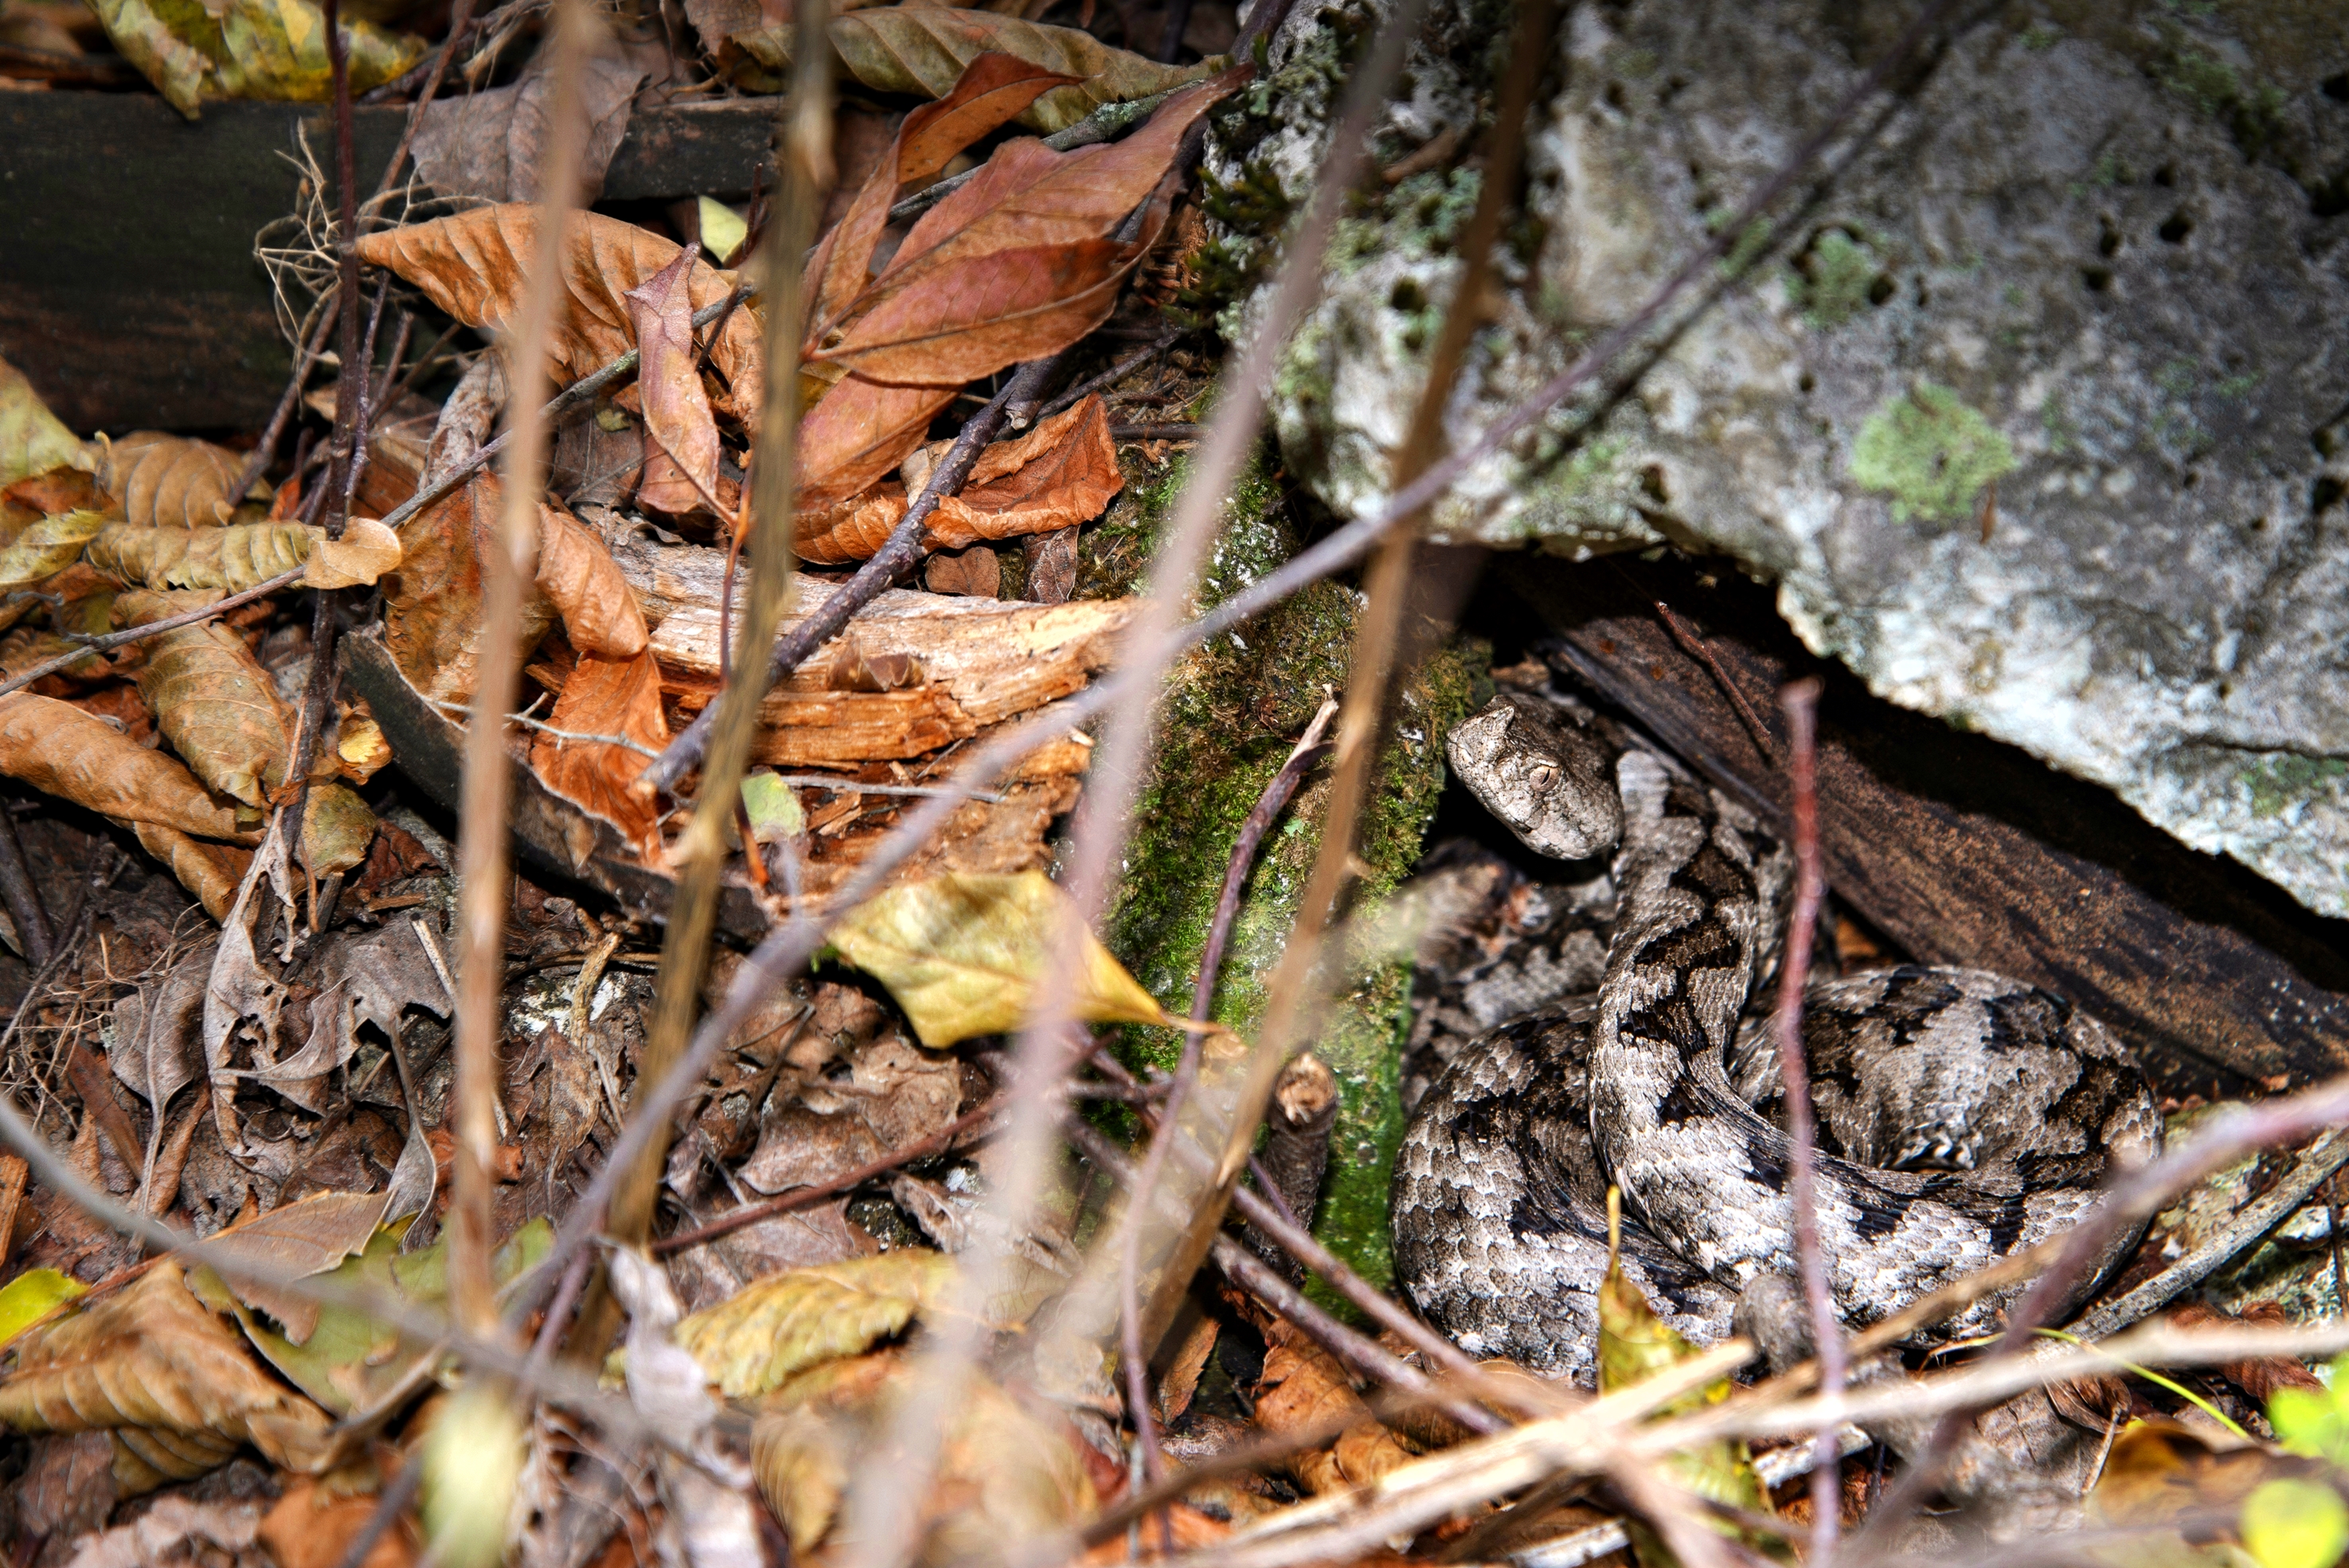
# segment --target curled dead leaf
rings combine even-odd
[[[331,95],[324,14],[311,0],[227,0],[190,9],[145,0],[98,0],[92,5],[118,52],[141,71],[171,105],[191,119],[207,98],[320,102]],[[362,91],[398,77],[415,65],[426,47],[420,38],[391,33],[370,20],[347,16],[341,23],[348,51],[352,90]]]
[[[79,560],[88,544],[107,526],[107,518],[94,511],[75,511],[35,522],[0,554],[0,590],[13,589],[42,581]]]
[[[258,809],[267,806],[271,791],[284,783],[290,758],[292,719],[269,676],[237,633],[212,620],[164,632],[152,639],[138,675],[140,690],[163,734],[197,776],[213,789]],[[217,593],[199,595],[136,590],[118,597],[115,614],[127,627],[163,619],[212,601]]]
[[[651,438],[637,498],[640,505],[674,515],[717,504],[719,441],[708,398],[696,365],[691,302],[685,275],[698,262],[698,250],[689,246],[643,285],[625,294],[641,357],[638,377],[647,431]]]
[[[253,857],[253,851],[199,839],[171,827],[148,821],[129,824],[142,847],[165,865],[216,923],[225,921]]]
[[[176,1263],[165,1258],[126,1284],[26,1334],[0,1356],[8,1368],[0,1381],[0,1419],[20,1432],[73,1432],[111,1428],[129,1450],[159,1475],[185,1477],[210,1468],[239,1445],[250,1443],[276,1466],[316,1474],[334,1456],[326,1412],[266,1374],[237,1333],[196,1301]]]
[[[357,248],[363,262],[390,270],[425,292],[434,304],[468,325],[502,332],[519,307],[528,260],[536,242],[536,208],[529,203],[504,203],[361,237]],[[624,296],[676,260],[682,247],[633,225],[595,213],[575,213],[564,258],[564,297],[553,348],[556,372],[562,380],[574,380],[637,346]],[[735,310],[709,357],[732,390],[717,401],[720,410],[753,422],[761,389],[760,326],[753,309]],[[732,276],[698,261],[691,268],[687,290],[695,310],[724,300],[732,285]]]
[[[112,441],[100,438],[100,452],[96,479],[117,504],[121,518],[135,526],[186,529],[214,526],[227,523],[243,496],[229,493],[245,462],[241,454],[202,441],[154,431],[135,431]]]
[[[292,522],[196,527],[146,527],[119,523],[108,525],[88,545],[88,560],[95,568],[123,582],[155,588],[242,590],[301,566],[325,530]]]
[[[754,1282],[717,1305],[685,1318],[676,1325],[674,1339],[694,1354],[712,1381],[730,1397],[747,1398],[767,1393],[808,1367],[854,1355],[904,1330],[918,1310],[942,1303],[953,1286],[954,1264],[942,1253],[902,1247],[876,1256],[790,1271]]]
[[[338,721],[334,751],[336,772],[353,784],[363,784],[394,760],[392,750],[381,728],[362,701],[356,701]]]
[[[64,701],[21,691],[0,697],[0,773],[119,821],[154,824],[202,838],[249,844],[258,836],[239,826],[234,808],[217,803],[184,764],[171,756],[142,747],[101,721]]]
[[[1003,539],[1075,526],[1098,517],[1123,485],[1104,403],[1095,395],[1043,421],[1018,440],[993,443],[978,455],[961,493],[942,498],[926,531],[925,545],[932,549],[959,549],[983,540]],[[803,559],[821,564],[868,559],[879,550],[906,510],[907,495],[902,486],[885,485],[828,511],[801,514],[797,547]]]
[[[314,588],[336,588],[372,585],[386,573],[398,566],[402,552],[396,532],[371,519],[348,518],[342,538],[321,537],[313,544],[305,561],[304,584]]]
[[[23,479],[63,467],[87,471],[95,467],[96,458],[47,407],[20,371],[0,358],[0,485],[11,485]]]
[[[853,910],[832,928],[832,943],[844,960],[883,981],[908,1017],[923,1044],[936,1049],[976,1035],[1009,1032],[1026,1021],[1055,953],[1072,939],[1080,943],[1081,962],[1066,1002],[1073,1018],[1094,1023],[1168,1023],[1170,1017],[1076,918],[1068,897],[1040,870],[1006,876],[947,875],[884,892]]]
[[[1265,1330],[1268,1346],[1254,1399],[1256,1420],[1264,1432],[1273,1437],[1322,1430],[1343,1424],[1341,1433],[1330,1445],[1299,1451],[1286,1462],[1291,1473],[1309,1491],[1320,1495],[1369,1485],[1411,1460],[1413,1456],[1372,1414],[1336,1359],[1284,1320],[1276,1320]]]
[[[899,5],[856,10],[833,18],[827,31],[843,66],[862,85],[878,91],[941,99],[949,93],[967,67],[985,53],[999,53],[1071,79],[1073,84],[1044,94],[1019,113],[1019,123],[1046,134],[1072,125],[1103,103],[1127,101],[1163,92],[1214,68],[1220,60],[1190,67],[1163,65],[1130,51],[1107,46],[1080,29],[1044,25],[988,10]],[[730,42],[771,76],[789,70],[794,29],[786,24],[734,35]]]

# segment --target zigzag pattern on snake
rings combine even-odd
[[[1557,994],[1554,982],[1588,970],[1595,938],[1583,934],[1579,966],[1566,964],[1576,929],[1515,968],[1489,965],[1455,1004],[1495,1025],[1460,1048],[1417,1100],[1395,1170],[1392,1204],[1397,1270],[1418,1309],[1466,1349],[1567,1376],[1587,1373],[1596,1345],[1595,1291],[1606,1266],[1605,1190],[1611,1180],[1625,1194],[1624,1269],[1664,1317],[1699,1344],[1724,1338],[1741,1290],[1760,1275],[1795,1273],[1786,1136],[1772,1117],[1778,1089],[1776,1050],[1747,1006],[1774,971],[1789,857],[1745,810],[1637,744],[1613,757],[1588,716],[1547,697],[1507,691],[1453,737],[1454,768],[1493,813],[1537,852],[1596,857],[1619,824],[1612,929],[1596,992]],[[2092,1205],[2109,1168],[2158,1155],[2161,1130],[2151,1093],[2133,1062],[2103,1026],[2054,994],[1982,971],[1906,966],[1815,983],[1806,995],[1806,1047],[1820,1127],[1819,1218],[1837,1307],[1847,1324],[1868,1324],[2067,1225]],[[1990,1330],[2013,1292],[1982,1300],[1939,1331],[1952,1337]],[[1606,888],[1588,862],[1578,867],[1583,912],[1604,912]],[[1506,971],[1538,1003],[1506,1022]],[[2135,1242],[2120,1236],[2104,1263]]]

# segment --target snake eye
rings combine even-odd
[[[1557,781],[1558,772],[1555,767],[1546,763],[1534,765],[1527,773],[1527,783],[1536,791],[1546,791]]]

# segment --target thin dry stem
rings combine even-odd
[[[548,432],[537,389],[544,384],[568,229],[578,181],[578,147],[585,137],[578,79],[592,45],[594,23],[579,0],[554,0],[552,42],[556,53],[536,245],[530,262],[509,372],[514,392],[498,538],[482,561],[484,624],[491,629],[479,652],[474,717],[467,731],[458,846],[460,940],[455,1045],[455,1148],[448,1246],[452,1316],[470,1331],[489,1336],[499,1332],[491,1257],[494,1241],[491,1199],[497,1127],[499,1019],[509,869],[507,824],[511,775],[503,716],[512,707],[519,677],[519,649],[509,629],[521,621],[523,588],[536,559],[537,502],[543,487]]]

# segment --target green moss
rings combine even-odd
[[[1895,520],[1955,521],[1972,515],[1976,499],[1986,485],[2017,467],[2011,442],[1979,412],[1962,403],[1949,389],[1923,381],[1909,395],[1893,400],[1867,416],[1854,443],[1849,476],[1861,486],[1891,494]]]
[[[1344,687],[1359,598],[1350,587],[1327,581],[1308,588],[1238,630],[1189,654],[1174,673],[1162,711],[1159,748],[1137,807],[1118,905],[1110,922],[1110,944],[1143,984],[1173,1010],[1187,1012],[1202,950],[1238,830],[1321,700]],[[1368,1277],[1388,1281],[1387,1186],[1402,1128],[1397,1062],[1408,1019],[1408,970],[1386,962],[1353,978],[1320,1018],[1315,1046],[1336,1074],[1342,1093],[1317,1235]],[[1444,782],[1443,737],[1464,712],[1487,654],[1447,647],[1427,660],[1401,691],[1361,831],[1356,907],[1390,894],[1412,870]],[[1318,850],[1327,781],[1309,783],[1266,842],[1247,884],[1213,1005],[1213,1015],[1246,1037],[1253,1034]],[[1199,607],[1209,608],[1290,558],[1299,544],[1267,458],[1259,457],[1235,485],[1222,532],[1202,577]],[[1104,525],[1087,535],[1080,582],[1089,593],[1131,591],[1187,471],[1178,463],[1163,477],[1133,482]],[[1124,1041],[1130,1057],[1170,1065],[1181,1042],[1167,1032],[1132,1031]]]
[[[1881,270],[1872,251],[1842,229],[1828,229],[1814,242],[1803,258],[1795,277],[1796,301],[1807,322],[1816,328],[1828,329],[1840,326],[1863,311],[1871,302],[1871,293]]]
[[[2277,753],[2262,756],[2245,768],[2240,776],[2250,792],[2253,816],[2261,818],[2276,816],[2292,807],[2303,805],[2319,793],[2334,793],[2339,780],[2349,775],[2349,763],[2336,758],[2313,758],[2293,753]]]

